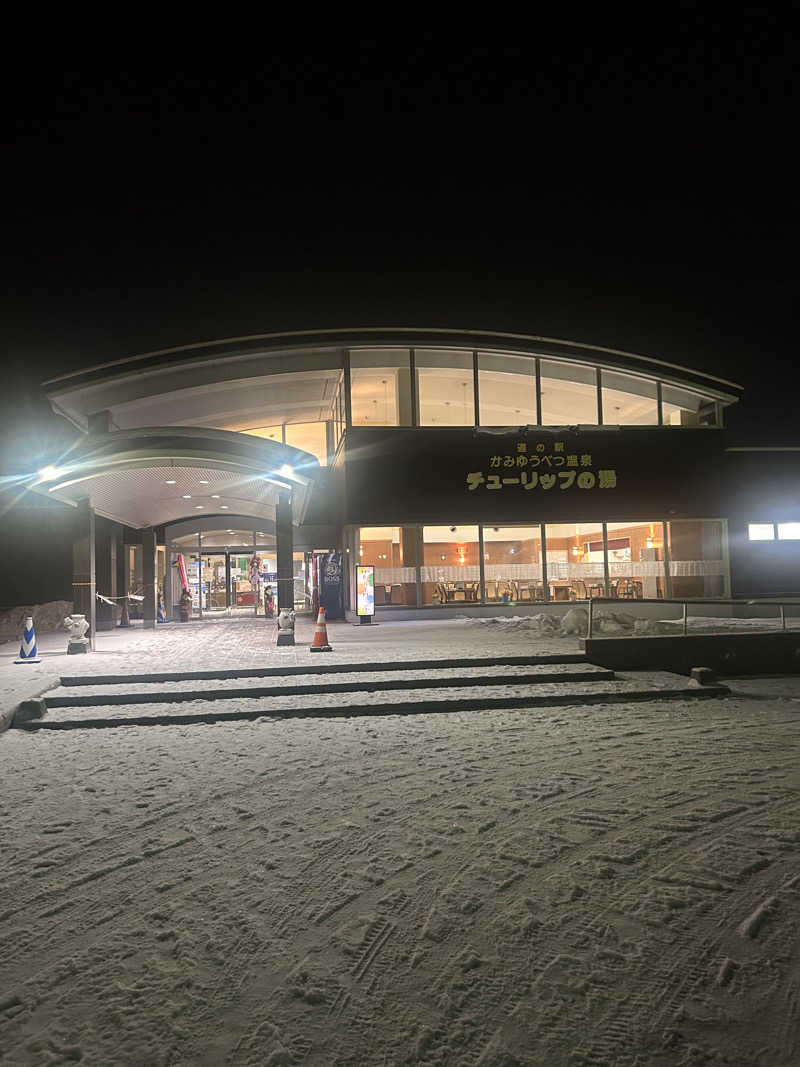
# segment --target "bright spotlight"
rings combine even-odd
[[[48,465],[39,471],[38,474],[40,481],[53,481],[58,479],[63,473],[62,469],[56,467],[51,465]]]
[[[278,472],[281,475],[287,478],[294,478],[294,471],[291,465],[287,464],[283,464],[280,468]]]

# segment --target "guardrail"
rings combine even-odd
[[[682,607],[681,623],[682,621],[681,636],[688,636],[689,605],[701,605],[706,607],[731,606],[743,606],[776,607],[779,613],[775,618],[780,620],[780,629],[786,631],[786,607],[793,607],[800,610],[800,600],[746,599],[741,598],[735,599],[681,599],[639,598],[635,600],[623,600],[607,597],[596,597],[589,600],[587,631],[587,638],[593,637],[594,612],[595,605],[614,605],[618,610],[622,604],[629,608],[637,605],[650,604],[662,606],[671,605],[678,605]]]

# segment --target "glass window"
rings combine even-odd
[[[482,426],[511,426],[532,425],[537,423],[535,368],[535,358],[479,353],[478,359],[480,422]]]
[[[662,387],[662,417],[664,425],[680,426],[717,425],[717,407],[714,401],[694,392],[664,383]]]
[[[350,357],[351,405],[353,426],[412,426],[410,367],[409,351],[404,349],[351,350]]]
[[[536,525],[528,527],[484,527],[484,573],[485,579],[484,594],[486,601],[491,603],[532,602],[544,600],[542,574],[541,527]]]
[[[585,365],[542,360],[541,365],[541,388],[542,424],[564,426],[583,424],[598,424],[596,377],[594,368]]]
[[[474,602],[480,600],[480,574],[478,526],[430,526],[423,528],[423,557],[421,571],[423,604],[445,605],[455,603]]]
[[[748,523],[748,539],[753,541],[775,540],[775,531],[773,523]]]
[[[419,418],[419,426],[474,426],[473,358],[471,351],[417,350],[415,356]]]
[[[546,524],[546,552],[549,595],[551,600],[581,600],[605,595],[605,578],[602,523],[572,523]]]
[[[671,586],[672,595],[677,598],[710,597],[726,597],[728,588],[728,568],[726,558],[726,524],[721,520],[689,520],[669,522],[669,547]]]
[[[287,424],[284,428],[286,444],[301,449],[314,455],[322,466],[327,465],[327,438],[325,422],[310,422],[306,423]]]
[[[800,539],[800,522],[787,522],[778,524],[778,540],[795,540]]]
[[[654,381],[616,372],[603,370],[601,374],[603,423],[609,425],[658,425],[657,387]]]
[[[663,538],[663,526],[661,521],[651,522],[620,522],[607,524],[609,579],[609,594],[621,599],[661,598],[665,596],[665,561]]]
[[[276,441],[281,444],[283,440],[283,429],[282,425],[275,425],[273,426],[257,427],[241,431],[247,434]]]
[[[417,606],[417,527],[361,527],[358,563],[375,566],[375,604]]]

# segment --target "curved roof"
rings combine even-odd
[[[342,349],[372,345],[480,349],[546,355],[559,359],[600,364],[669,380],[719,393],[721,388],[732,401],[741,390],[740,384],[689,367],[633,352],[542,335],[436,328],[390,327],[356,327],[347,329],[293,331],[281,333],[252,334],[145,352],[78,370],[44,382],[49,395],[77,386],[193,362],[228,360],[252,353],[296,352],[300,349],[317,351],[334,348]]]
[[[186,518],[196,518],[201,510],[206,517],[227,511],[229,520],[238,515],[261,519],[274,519],[278,495],[282,490],[291,492],[293,522],[301,523],[319,467],[316,458],[299,449],[275,442],[225,431],[179,427],[147,427],[89,436],[81,450],[70,455],[60,467],[42,471],[33,489],[73,506],[86,499],[99,514],[136,528],[162,525]]]

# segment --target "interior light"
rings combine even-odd
[[[285,477],[290,478],[294,477],[294,471],[291,465],[287,464],[283,464],[280,468],[278,472],[281,475]]]
[[[39,471],[38,474],[41,481],[50,481],[58,479],[62,475],[63,470],[52,465],[48,465]]]
[[[199,510],[203,509],[203,505],[196,505],[194,509]]]
[[[181,497],[184,499],[191,499],[191,494],[185,494]]]
[[[173,485],[176,484],[176,481],[171,479],[170,480],[166,480],[165,484],[169,485]]]
[[[214,499],[220,499],[220,494],[211,494],[211,498]]]
[[[572,548],[572,553],[574,556],[578,556],[579,552],[579,550],[577,546],[573,545]]]
[[[205,479],[200,479],[199,482],[199,484],[209,484],[209,481]]]

